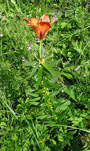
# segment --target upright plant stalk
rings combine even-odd
[[[40,40],[40,44],[39,53],[40,60],[42,56],[41,46],[42,40]]]

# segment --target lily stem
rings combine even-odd
[[[42,56],[41,47],[42,40],[40,40],[40,44],[39,53],[40,60]]]

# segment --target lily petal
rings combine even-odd
[[[29,22],[31,21],[25,18],[22,18],[22,19],[27,21]]]
[[[51,25],[50,27],[50,23],[42,22],[40,22],[38,26],[40,30],[42,33],[43,34],[50,29]]]
[[[37,26],[38,22],[38,20],[34,17],[30,17],[31,20],[33,24]]]
[[[51,26],[56,20],[55,18],[53,19],[52,20],[50,23]]]
[[[44,39],[45,38],[48,32],[49,31],[45,32],[45,35],[41,38]]]
[[[41,40],[45,38],[51,26],[56,20],[55,18],[50,22],[49,16],[45,13],[44,15],[40,17],[39,21],[34,17],[30,17],[31,21],[25,18],[22,19],[27,21],[29,22],[25,24],[28,25],[32,26],[33,29],[39,39]]]
[[[39,22],[50,22],[50,21],[49,17],[46,13],[40,17]]]
[[[32,26],[32,27],[38,38],[41,40],[40,37],[40,30],[37,26],[33,25]]]
[[[30,21],[31,22],[26,23],[26,25],[32,25],[34,24]]]

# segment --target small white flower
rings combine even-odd
[[[40,43],[40,40],[38,38],[34,39],[38,42],[36,43]]]
[[[22,62],[25,62],[25,58],[23,56],[22,58]]]
[[[63,86],[64,85],[61,81],[61,85]]]
[[[27,45],[27,50],[30,51],[31,49],[31,44],[27,44],[29,43],[27,42],[24,43]]]
[[[61,90],[62,94],[64,91],[65,90]]]
[[[3,34],[0,34],[0,37],[3,37]]]
[[[31,44],[28,44],[27,47],[28,51],[32,50],[31,49]]]
[[[1,19],[3,17],[1,13],[0,16]]]
[[[86,74],[83,74],[83,77],[86,77]]]
[[[25,44],[28,44],[26,41]]]
[[[77,71],[80,67],[79,65],[76,69],[75,67],[75,71]]]
[[[56,21],[58,19],[57,16],[55,16],[50,20],[52,21],[55,17]]]
[[[43,55],[43,58],[47,57],[45,56],[47,55]]]
[[[34,56],[36,56],[36,53],[31,54]]]

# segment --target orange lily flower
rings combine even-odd
[[[39,39],[41,40],[45,38],[51,26],[56,20],[55,18],[51,20],[53,21],[50,22],[49,16],[46,14],[43,15],[43,17],[42,15],[38,21],[35,17],[30,17],[31,21],[25,18],[22,19],[27,21],[29,22],[25,24],[28,25],[32,26],[33,29]]]

